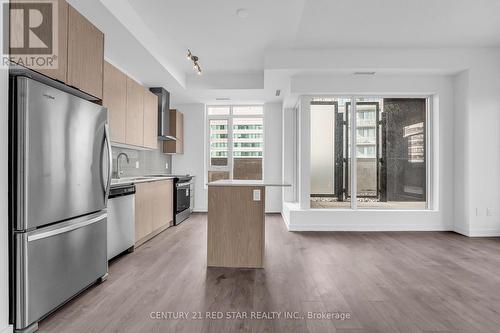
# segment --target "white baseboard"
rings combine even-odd
[[[286,216],[286,213],[285,215],[282,211],[281,214],[281,215],[285,225],[288,231],[290,231],[290,226],[289,221]]]
[[[467,236],[472,237],[500,237],[500,230],[496,229],[480,229],[478,230],[471,230]]]
[[[454,226],[453,229],[454,232],[465,236],[470,237],[470,233],[468,229],[460,227],[461,226]]]
[[[291,225],[286,222],[289,231],[333,231],[356,232],[361,232],[406,231],[453,231],[452,226],[440,226],[418,225],[389,225],[359,224],[298,224]]]
[[[5,327],[0,330],[0,333],[12,333],[13,331],[13,327],[14,326],[10,325],[6,327]]]
[[[500,229],[475,229],[477,230],[464,228],[460,226],[454,226],[453,231],[462,235],[469,237],[500,237]]]
[[[194,211],[192,212],[199,213],[206,213],[209,211],[205,208],[196,208],[192,210]],[[280,214],[283,212],[279,211],[271,210],[272,211],[267,211],[264,213],[269,214]]]

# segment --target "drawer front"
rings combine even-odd
[[[49,313],[107,273],[107,252],[106,229],[107,217],[106,213],[98,213],[90,216],[59,224],[56,228],[46,228],[27,233],[21,233],[16,235],[16,300],[16,328],[19,329],[30,325]]]

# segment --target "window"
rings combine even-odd
[[[428,209],[427,180],[429,176],[427,158],[428,154],[427,147],[428,142],[427,123],[428,98],[393,98],[346,97],[342,98],[315,98],[311,103],[311,208],[344,208],[373,209]],[[354,114],[356,118],[355,137],[351,134],[353,129],[351,119]],[[355,153],[355,161],[351,158]]]
[[[230,113],[230,107],[222,106],[218,106],[220,107],[210,107],[208,110],[208,114],[211,115],[229,115]]]
[[[210,165],[215,166],[228,166],[228,120],[210,120]]]
[[[263,176],[264,129],[263,110],[263,106],[207,106],[208,132],[208,142],[209,158],[207,168],[207,176],[209,182],[221,179],[234,179],[261,180]]]

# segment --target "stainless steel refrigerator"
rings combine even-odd
[[[9,114],[10,118],[10,178],[11,282],[11,318],[17,331],[30,332],[37,329],[38,321],[93,283],[107,275],[107,217],[106,206],[111,177],[111,150],[107,126],[107,112],[106,108],[28,77],[11,75],[10,80]]]

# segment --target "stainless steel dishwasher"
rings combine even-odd
[[[107,255],[108,261],[125,251],[132,252],[134,247],[135,237],[135,185],[131,184],[127,184],[125,185],[115,185],[111,187],[109,196],[108,207],[107,244]]]

